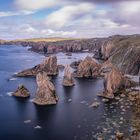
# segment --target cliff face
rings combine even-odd
[[[98,51],[104,40],[104,38],[95,38],[91,39],[66,39],[54,41],[45,41],[45,39],[41,39],[34,41],[30,39],[26,40],[22,40],[8,41],[2,42],[6,45],[21,45],[27,47],[25,46],[30,46],[31,48],[29,50],[37,52],[47,53],[64,52],[80,52],[86,50],[94,51],[94,52],[98,53]],[[1,45],[1,41],[0,43]]]
[[[38,52],[50,53],[61,52],[80,52],[86,50],[94,51],[98,50],[98,49],[101,45],[103,41],[103,39],[99,38],[97,39],[89,39],[73,40],[68,40],[56,42],[50,42],[44,43],[46,42],[42,43],[44,42],[40,43],[42,42],[39,43],[39,42],[35,44],[33,43],[29,45],[32,46],[32,48],[30,50]]]
[[[124,74],[128,74],[137,75],[139,73],[140,67],[140,36],[138,35],[135,35],[131,36],[114,36],[110,38],[103,44],[102,49],[102,55],[104,60],[108,60],[115,66]]]

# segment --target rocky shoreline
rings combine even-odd
[[[140,111],[140,105],[139,107],[140,99],[140,90],[135,88],[140,85],[139,84],[140,81],[134,82],[132,79],[125,76],[126,74],[137,75],[137,77],[140,73],[140,35],[134,35],[132,36],[113,36],[105,39],[97,39],[77,40],[63,41],[52,43],[47,43],[41,42],[40,44],[36,43],[22,44],[24,42],[17,42],[21,45],[26,46],[31,46],[30,50],[38,52],[43,52],[48,54],[52,53],[53,54],[57,52],[80,52],[85,50],[88,51],[92,51],[94,54],[93,58],[88,56],[83,60],[77,62],[73,62],[71,65],[76,70],[73,72],[69,69],[71,69],[69,65],[63,66],[57,65],[57,57],[53,55],[45,58],[42,63],[37,65],[32,68],[22,71],[16,74],[16,76],[21,77],[27,77],[32,76],[36,77],[36,82],[38,87],[34,100],[33,98],[33,103],[40,105],[46,105],[57,104],[58,98],[56,94],[55,87],[52,82],[50,77],[58,74],[60,67],[64,72],[62,86],[68,86],[72,87],[75,83],[74,82],[74,78],[99,78],[99,77],[104,79],[104,91],[96,95],[103,97],[102,101],[105,102],[117,100],[117,103],[122,103],[123,105],[125,100],[131,103],[126,105],[126,108],[131,106],[134,107],[134,111],[136,118],[134,118],[132,124],[136,129],[133,131],[130,139],[135,140],[139,139],[140,127],[139,129],[140,121],[139,123]],[[12,95],[18,97],[29,97],[29,91],[23,86],[19,86],[18,90]],[[120,140],[126,140],[125,136],[119,131],[117,131],[113,139]],[[100,104],[99,102],[95,102],[89,107],[93,107],[97,108]],[[122,115],[126,110],[122,105],[121,111]],[[102,63],[99,63],[96,59],[102,60]],[[123,123],[124,118],[121,117],[120,121]],[[103,140],[102,136],[99,140]]]

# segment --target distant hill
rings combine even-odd
[[[0,43],[6,42],[5,41],[5,40],[0,39]]]
[[[53,37],[55,38],[36,38],[26,39],[22,39],[12,40],[12,42],[18,42],[16,41],[23,42],[55,42],[59,41],[72,40],[78,40],[80,39],[72,38],[61,38],[57,37],[59,38],[55,37],[57,38]]]

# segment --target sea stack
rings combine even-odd
[[[63,80],[63,85],[66,86],[74,86],[74,81],[72,75],[71,69],[69,65],[66,65],[65,68]]]
[[[37,86],[38,86],[37,92],[35,98],[33,99],[33,103],[37,104],[38,105],[47,105],[56,104],[58,100],[58,96],[57,98],[55,91],[55,88],[53,84],[50,80],[46,72],[42,71],[43,72],[39,72],[36,77]]]
[[[101,96],[112,99],[113,97],[114,99],[114,93],[116,93],[122,89],[124,89],[128,87],[131,87],[132,83],[131,81],[130,81],[122,75],[122,74],[117,68],[113,67],[110,71],[111,72],[107,72],[105,75],[104,80],[104,89],[105,89],[103,93],[100,95],[98,96]]]
[[[30,96],[28,89],[23,85],[19,85],[17,90],[12,94],[13,96],[18,97],[25,98]]]
[[[44,59],[42,63],[37,65],[32,68],[27,69],[20,72],[15,76],[23,77],[34,76],[36,76],[40,71],[44,71],[48,74],[46,75],[54,76],[52,75],[57,75],[58,73],[57,58],[56,56],[49,56],[51,57],[46,57],[48,58]]]
[[[99,76],[99,71],[101,67],[101,65],[100,64],[96,62],[96,60],[89,56],[87,56],[84,60],[79,63],[81,64],[79,64],[77,69],[75,73],[75,76],[81,78],[88,77],[86,78],[91,77],[95,77]]]
[[[55,56],[49,56],[48,58],[44,60],[41,64],[41,70],[42,70],[48,73],[46,74],[52,76],[53,75],[57,75],[58,73],[58,68],[57,61],[57,57]]]

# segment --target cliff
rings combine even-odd
[[[130,36],[113,36],[109,38],[106,41],[102,46],[101,52],[104,60],[108,60],[115,66],[124,74],[128,74],[137,75],[139,73],[140,67],[140,36],[138,35],[134,35]]]

